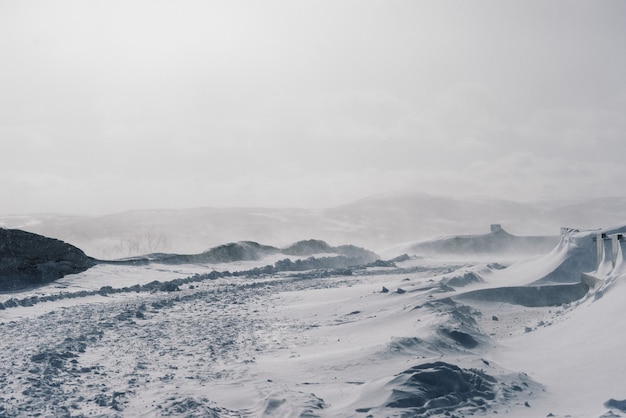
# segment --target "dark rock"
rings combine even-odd
[[[461,331],[454,330],[450,331],[444,331],[445,334],[465,348],[469,349],[474,348],[478,346],[478,342],[470,335]]]
[[[467,272],[461,276],[458,276],[445,279],[444,282],[447,285],[456,287],[460,287],[465,286],[470,284],[483,282],[483,279],[477,274],[473,272]]]
[[[384,293],[388,293],[389,291],[389,289],[383,286],[381,292]]]
[[[386,403],[384,407],[405,409],[414,416],[431,416],[456,410],[462,407],[469,408],[479,408],[488,401],[495,399],[495,379],[481,371],[473,369],[462,369],[455,365],[443,362],[436,362],[415,366],[401,373],[390,383],[393,388],[391,396]]]
[[[98,294],[102,296],[106,296],[110,293],[114,293],[114,289],[110,286],[103,286],[98,290]]]
[[[19,306],[18,302],[16,299],[12,298],[4,302],[4,304],[6,308],[13,308]]]
[[[171,292],[180,291],[180,289],[178,285],[174,283],[168,282],[166,283],[164,283],[160,288],[161,291]]]
[[[387,261],[379,259],[375,261],[366,265],[366,267],[397,267],[395,263],[394,262],[389,260]]]
[[[19,230],[0,228],[0,291],[13,290],[46,284],[70,274],[82,272],[96,264],[95,260],[85,255],[83,251],[62,241]]]
[[[622,400],[610,399],[604,403],[605,408],[617,409],[623,412],[626,412],[626,400]]]

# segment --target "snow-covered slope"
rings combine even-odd
[[[457,262],[405,257],[395,262],[350,269],[349,274],[329,271],[324,274],[302,271],[264,273],[260,268],[277,255],[234,263],[127,266],[105,264],[37,289],[0,296],[0,415],[11,417],[38,414],[56,416],[328,417],[444,416],[593,417],[622,415],[626,396],[622,350],[626,330],[621,319],[626,313],[626,267],[620,246],[612,263],[602,252],[600,268],[596,269],[597,231],[568,231],[552,253],[506,267],[493,263]],[[557,277],[580,275],[586,268],[568,260],[588,255],[594,260],[586,280],[587,290],[562,302],[525,306],[513,296],[574,286],[575,280],[552,280]],[[479,297],[494,289],[507,289],[507,301]],[[614,228],[601,231],[611,236],[626,229]],[[243,274],[221,274],[213,270],[238,270]],[[551,275],[550,283],[541,280]]]
[[[563,283],[576,283],[580,282],[581,273],[595,271],[598,262],[596,238],[598,234],[613,235],[626,233],[626,227],[613,227],[609,228],[584,231],[569,230],[562,235],[558,244],[553,250],[546,254],[523,261],[511,266],[505,270],[499,271],[491,280],[512,285],[519,284],[529,284],[534,282],[538,284]]]
[[[493,255],[497,254],[505,256],[525,257],[547,253],[559,242],[558,236],[519,236],[513,235],[498,227],[490,233],[473,235],[459,235],[442,237],[397,247],[397,251],[406,252],[410,254],[422,255],[455,256],[463,255],[468,256]]]
[[[614,266],[608,269],[604,265],[589,274],[597,280],[594,287],[583,299],[548,312],[555,317],[549,321],[542,320],[531,328],[531,332],[502,339],[501,345],[493,353],[492,359],[503,366],[526,372],[532,378],[546,385],[546,395],[535,401],[537,406],[557,416],[588,417],[609,416],[619,416],[626,411],[626,376],[623,371],[626,364],[623,354],[624,340],[626,333],[626,321],[621,320],[626,312],[624,302],[626,298],[626,267],[620,245],[618,246]],[[583,256],[583,251],[595,254],[596,244],[592,238],[597,236],[597,231],[571,233],[563,246],[569,247],[570,252],[562,249],[554,257],[562,256],[561,273],[568,271],[575,275],[579,268],[568,261],[573,254]],[[598,231],[609,235],[620,234],[626,231],[626,226]],[[607,408],[613,411],[607,414]]]

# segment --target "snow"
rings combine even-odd
[[[532,378],[545,384],[549,388],[549,396],[542,400],[541,404],[543,408],[558,416],[587,417],[601,415],[603,403],[611,398],[620,399],[626,398],[625,388],[626,382],[623,335],[626,335],[626,323],[618,319],[623,315],[626,290],[624,284],[620,283],[600,300],[596,301],[589,300],[567,313],[567,318],[562,318],[552,326],[541,327],[527,335],[517,335],[508,339],[503,339],[501,348],[494,352],[493,360],[506,367],[527,372]]]
[[[615,267],[584,271],[572,259],[588,252],[595,261],[597,231],[570,231],[551,253],[504,267],[485,260],[447,261],[434,258],[415,258],[396,263],[397,267],[374,267],[353,270],[353,276],[318,277],[287,272],[271,275],[208,278],[212,270],[244,271],[276,262],[273,257],[242,263],[134,266],[102,265],[36,289],[0,295],[4,310],[0,310],[0,416],[115,416],[150,417],[173,416],[343,417],[390,416],[544,416],[596,417],[622,414],[618,407],[626,395],[626,362],[623,351],[626,322],[620,320],[626,312],[626,266],[620,246]],[[580,282],[583,271],[599,281],[583,298],[558,306],[525,307],[519,304],[483,300],[475,295],[491,289],[508,288],[515,300],[515,290]],[[139,285],[189,278],[180,282],[179,291],[137,290]],[[572,276],[570,281],[540,281],[546,277]],[[98,294],[103,285],[122,291]],[[611,236],[625,229],[618,227],[603,231]]]

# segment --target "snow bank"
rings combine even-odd
[[[598,234],[612,235],[626,232],[626,226],[589,231],[568,230],[561,236],[559,244],[548,254],[519,262],[506,269],[492,272],[483,278],[493,284],[508,285],[520,285],[535,284],[539,285],[554,284],[574,284],[580,282],[582,273],[595,271],[597,267],[597,245],[595,239]]]

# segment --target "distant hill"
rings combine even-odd
[[[307,255],[327,253],[331,253],[336,252],[334,248],[329,245],[324,241],[311,239],[297,242],[286,247],[282,249],[282,253],[287,255],[291,255],[302,256]]]
[[[95,265],[95,260],[85,255],[83,251],[67,243],[35,234],[19,230],[0,228],[0,291],[15,290],[48,283],[67,275],[82,272]]]
[[[282,249],[249,241],[230,243],[218,246],[198,254],[184,255],[186,254],[156,253],[148,254],[143,256],[127,258],[119,260],[105,261],[115,263],[143,264],[151,262],[169,264],[204,263],[208,264],[215,263],[226,263],[251,260],[259,260],[270,255],[280,254],[286,256],[304,257],[323,254],[330,256],[342,256],[347,258],[354,264],[365,264],[377,260],[378,256],[374,253],[366,249],[350,245],[345,245],[333,247],[320,240],[307,240],[294,243]]]
[[[83,249],[89,254],[98,258],[109,259],[157,253],[197,254],[226,242],[268,242],[281,247],[313,236],[332,245],[347,242],[367,248],[381,250],[403,243],[429,239],[440,236],[480,234],[488,224],[499,223],[513,235],[558,235],[560,227],[587,228],[607,227],[626,223],[626,198],[617,197],[591,200],[574,203],[548,202],[524,203],[486,198],[457,199],[420,193],[383,193],[334,208],[312,210],[282,208],[202,208],[171,210],[137,210],[102,216],[34,215],[0,216],[0,226],[21,229],[43,235],[57,238]]]
[[[490,233],[478,235],[461,235],[442,237],[417,243],[410,246],[406,251],[412,254],[442,255],[501,254],[523,255],[544,254],[552,250],[559,242],[559,236],[515,236],[498,227],[494,227]]]
[[[344,267],[367,264],[378,259],[376,254],[366,249],[350,245],[332,247],[322,240],[309,240],[296,242],[282,249],[249,241],[231,243],[220,245],[198,254],[153,253],[141,256],[112,260],[99,260],[88,256],[80,249],[59,240],[20,230],[0,228],[0,291],[8,291],[46,284],[70,274],[82,272],[97,264],[145,265],[151,263],[176,264],[196,264],[227,263],[251,260],[261,260],[268,256],[277,254],[301,257],[316,255],[305,260],[298,260],[294,263],[286,257],[283,261],[283,270],[287,270],[286,265],[295,266],[300,270],[309,268]],[[319,257],[320,253],[328,256]]]
[[[221,245],[198,254],[153,253],[141,256],[127,258],[119,260],[112,260],[112,262],[152,262],[168,264],[205,263],[226,263],[250,260],[258,260],[272,254],[278,253],[279,249],[275,247],[262,245],[255,242],[247,241],[242,242],[230,243]]]

